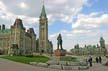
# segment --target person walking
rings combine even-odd
[[[90,68],[91,66],[92,68],[92,57],[90,56],[88,60]]]
[[[100,55],[98,58],[99,59],[99,63],[102,63],[102,59]]]
[[[98,57],[95,58],[97,64],[99,61]]]

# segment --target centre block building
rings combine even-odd
[[[46,14],[44,4],[40,15],[39,26],[39,38],[36,38],[36,35],[33,28],[31,28],[27,29],[27,32],[26,29],[23,25],[23,23],[21,19],[17,18],[14,23],[10,28],[10,29],[5,28],[5,27],[4,23],[3,25],[0,25],[0,54],[7,54],[11,55],[9,54],[20,55],[18,54],[22,55],[34,53],[49,53],[49,54],[53,52],[53,47],[52,42],[48,40],[48,20]]]

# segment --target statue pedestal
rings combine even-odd
[[[63,50],[59,49],[56,49],[54,53],[56,57],[57,56],[65,56],[66,54],[66,50],[62,49]]]

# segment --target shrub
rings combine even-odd
[[[108,55],[105,57],[108,58]]]
[[[27,55],[24,56],[26,57],[33,57],[33,55],[29,54]]]

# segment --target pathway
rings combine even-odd
[[[98,63],[93,63],[93,67],[90,68],[89,71],[108,71],[108,66],[103,66],[104,63],[108,61],[108,58],[103,57],[102,60],[103,58],[102,64]]]
[[[16,62],[11,61],[4,59],[0,58],[0,71],[69,71],[67,70],[60,70],[45,68],[41,67],[37,67],[29,65]],[[92,68],[91,66],[89,70],[83,70],[86,71],[108,71],[108,67],[104,66],[101,64],[94,63]],[[69,70],[72,71],[84,71],[82,70]],[[104,57],[104,61],[108,60],[108,59],[105,59]]]

